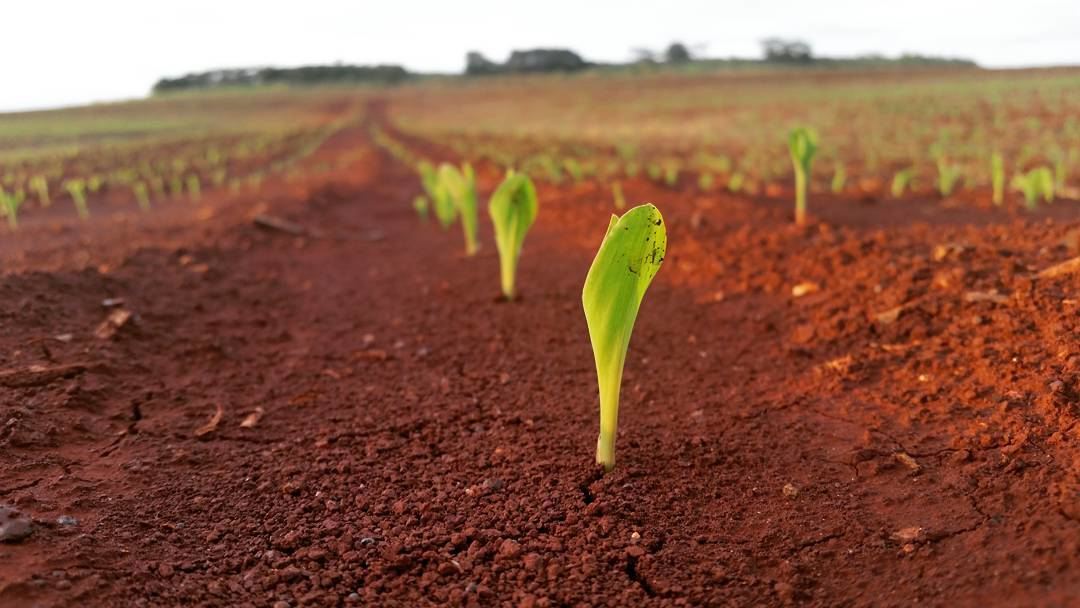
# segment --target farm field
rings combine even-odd
[[[188,95],[46,113],[0,116],[0,185],[25,201],[0,232],[0,532],[19,542],[0,542],[0,606],[691,606],[720,605],[881,606],[1066,606],[1080,602],[1080,282],[1080,70],[824,72],[503,78],[427,82],[388,89],[327,89]],[[598,383],[581,291],[620,197],[628,207],[649,202],[662,212],[668,247],[637,318],[622,378],[617,465],[607,473],[594,463]],[[486,204],[510,166],[533,178],[539,206],[516,270],[517,299],[500,298],[500,261]],[[418,217],[422,162],[473,166],[479,197],[478,252],[467,256],[460,226]],[[805,223],[793,223],[794,180],[787,133],[800,125],[818,132]]]

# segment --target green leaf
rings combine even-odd
[[[414,198],[413,207],[422,221],[427,222],[430,204],[426,196],[419,195]]]
[[[443,163],[439,169],[439,183],[451,200],[461,220],[465,242],[466,255],[472,256],[478,251],[477,230],[478,221],[477,216],[477,197],[475,185],[475,176],[470,165],[464,165],[464,173],[448,163]]]
[[[496,245],[499,252],[502,292],[507,299],[513,299],[515,292],[515,281],[517,264],[526,234],[535,220],[538,209],[537,197],[534,185],[528,175],[510,173],[492,195],[489,204],[489,212],[494,226]]]
[[[614,447],[617,425],[620,389],[626,354],[642,298],[664,259],[667,239],[663,219],[658,209],[649,203],[631,209],[620,218],[613,215],[600,248],[586,278],[582,298],[597,370],[600,404],[600,431],[597,447],[597,462],[610,471],[615,462]]]

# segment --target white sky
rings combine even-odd
[[[399,63],[418,71],[460,71],[467,50],[478,50],[494,60],[503,60],[511,49],[544,46],[573,48],[588,60],[607,61],[628,59],[634,47],[662,48],[674,40],[706,45],[707,56],[759,56],[759,39],[773,35],[806,39],[818,55],[846,55],[876,51],[891,55],[906,51],[970,57],[989,67],[1080,64],[1080,0],[582,0],[301,0],[8,0],[0,10],[3,49],[0,53],[0,111],[57,106],[143,96],[158,78],[213,68],[320,63]]]

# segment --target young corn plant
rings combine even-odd
[[[831,190],[833,194],[840,194],[844,191],[846,183],[846,170],[844,164],[840,163],[836,163],[834,171],[834,174],[831,181]]]
[[[423,195],[417,195],[413,201],[413,208],[423,222],[427,222],[429,215],[429,211],[430,205],[427,197]]]
[[[0,186],[0,205],[6,217],[10,228],[14,230],[18,228],[18,212],[19,208],[25,199],[25,193],[21,190],[11,193],[7,192]]]
[[[466,164],[461,171],[446,162],[439,167],[439,180],[456,209],[457,214],[460,215],[465,243],[465,252],[467,256],[474,256],[479,249],[477,237],[477,197],[475,183],[475,176],[471,166]]]
[[[796,199],[795,220],[797,225],[804,225],[806,218],[808,181],[811,171],[813,159],[818,147],[818,137],[815,131],[804,127],[800,127],[791,131],[788,138],[788,146],[794,169],[796,182]]]
[[[142,211],[149,211],[151,207],[151,202],[148,189],[146,183],[142,181],[138,181],[131,184],[132,192],[138,205]]]
[[[63,186],[71,196],[78,215],[81,219],[85,220],[89,218],[89,211],[85,193],[86,183],[83,179],[75,178],[64,182]]]
[[[730,175],[727,185],[727,189],[733,193],[739,193],[743,188],[745,184],[745,176],[740,172],[736,172]]]
[[[47,179],[42,175],[36,175],[29,180],[29,188],[34,191],[40,205],[44,208],[51,205],[51,200],[49,192]]]
[[[995,152],[991,157],[992,200],[995,205],[1000,206],[1004,204],[1005,178],[1005,169],[1003,156],[999,153]]]
[[[537,197],[534,185],[528,175],[510,172],[492,195],[489,204],[489,211],[495,231],[495,241],[499,253],[501,284],[503,295],[508,300],[513,300],[515,296],[515,284],[517,265],[526,234],[536,218],[538,207]]]
[[[434,166],[426,160],[422,160],[417,165],[417,170],[420,175],[422,185],[428,197],[434,201],[437,197],[437,192],[439,180],[438,172]]]
[[[196,174],[192,174],[187,177],[185,181],[190,202],[198,202],[201,198],[201,182],[199,176]]]
[[[913,181],[915,171],[913,167],[909,167],[898,171],[894,174],[890,190],[891,194],[893,198],[900,198],[910,186]]]
[[[626,208],[626,202],[620,181],[614,181],[611,186],[614,203],[615,208],[621,211]]]
[[[1022,193],[1025,201],[1025,205],[1028,210],[1033,210],[1037,208],[1040,197],[1046,202],[1052,202],[1054,198],[1054,180],[1052,171],[1046,167],[1032,168],[1027,173],[1014,175],[1011,183],[1012,187]]]
[[[962,175],[960,167],[950,162],[946,153],[940,143],[936,143],[931,146],[930,153],[934,159],[937,171],[937,188],[939,193],[943,198],[951,195],[960,179]]]
[[[563,162],[563,167],[574,183],[581,183],[584,179],[585,174],[582,166],[575,158],[566,158]]]
[[[621,383],[628,345],[643,296],[662,263],[666,252],[667,235],[662,216],[655,206],[646,204],[629,209],[622,217],[612,216],[603,240],[586,278],[582,298],[597,371],[600,408],[600,430],[597,444],[596,461],[608,472],[615,466],[615,446]]]

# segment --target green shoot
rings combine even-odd
[[[447,185],[437,178],[433,186],[433,192],[432,197],[435,215],[441,227],[446,231],[453,224],[457,217],[457,210],[453,198]]]
[[[893,198],[900,198],[910,186],[914,178],[914,168],[910,167],[898,171],[894,174],[891,186],[891,194]]]
[[[727,186],[728,190],[733,193],[739,193],[743,188],[745,181],[744,175],[740,172],[735,172],[729,178]]]
[[[431,163],[427,161],[420,161],[417,165],[417,169],[420,175],[422,185],[428,197],[432,200],[438,200],[438,186],[439,180],[437,171]]]
[[[1005,177],[1005,169],[1003,156],[996,151],[991,158],[991,164],[992,200],[995,205],[1000,206],[1004,203]]]
[[[170,180],[169,184],[170,196],[174,199],[178,199],[182,196],[183,190],[183,181],[179,175],[174,175]]]
[[[63,186],[71,196],[77,211],[78,216],[84,220],[88,219],[89,213],[85,192],[86,184],[83,179],[76,178],[65,181]]]
[[[698,186],[701,191],[708,192],[714,188],[715,184],[715,176],[710,172],[706,171],[699,174],[698,181]]]
[[[845,166],[841,163],[837,163],[834,170],[834,174],[831,181],[831,190],[833,194],[842,194],[845,188],[846,182],[846,171]]]
[[[512,300],[515,295],[515,279],[517,266],[525,236],[536,218],[538,206],[535,186],[526,174],[515,174],[511,172],[490,197],[489,211],[495,230],[496,245],[499,253],[502,292],[507,300]]]
[[[663,176],[663,167],[656,163],[649,163],[646,167],[646,173],[649,179],[655,182],[659,182]]]
[[[1013,188],[1019,191],[1024,195],[1026,209],[1033,210],[1037,207],[1040,196],[1046,202],[1052,202],[1054,198],[1054,179],[1052,171],[1046,167],[1040,167],[1029,170],[1026,174],[1018,174],[1013,177],[1011,184]]]
[[[445,190],[460,216],[465,242],[465,252],[467,256],[475,255],[479,248],[477,237],[477,196],[475,186],[475,178],[471,165],[465,164],[463,172],[448,163],[443,163],[439,169],[439,183]]]
[[[811,171],[813,159],[818,147],[818,136],[814,130],[800,126],[790,132],[788,139],[789,150],[795,172],[796,186],[796,203],[795,218],[796,224],[801,225],[805,224],[806,214],[808,181]]]
[[[663,179],[666,186],[670,188],[677,187],[680,170],[679,166],[675,161],[665,163],[663,170]]]
[[[151,207],[151,203],[147,186],[145,182],[139,181],[132,184],[131,188],[137,202],[141,210],[145,211],[149,211]]]
[[[1068,169],[1067,168],[1066,157],[1064,153],[1059,151],[1054,157],[1053,170],[1053,174],[1054,190],[1064,190],[1066,186]]]
[[[48,188],[48,183],[45,177],[41,175],[36,175],[29,180],[29,188],[34,191],[40,204],[44,208],[51,205],[51,200]]]
[[[584,170],[579,162],[573,158],[566,158],[563,162],[563,167],[570,176],[574,183],[581,183],[584,179]]]
[[[612,216],[603,240],[586,278],[582,298],[597,371],[600,405],[600,431],[597,444],[596,462],[609,472],[615,465],[615,444],[621,383],[627,350],[642,298],[664,259],[667,240],[666,231],[661,214],[655,206],[647,204],[633,208],[621,217]]]
[[[199,176],[196,174],[191,174],[186,179],[186,186],[188,191],[189,199],[193,202],[198,202],[201,198],[201,184]]]
[[[8,193],[0,186],[0,206],[7,218],[9,226],[13,230],[17,229],[18,225],[17,217],[19,208],[25,199],[25,194],[22,190],[12,193]]]
[[[934,158],[937,171],[937,175],[938,181],[937,185],[939,194],[943,197],[947,197],[951,195],[961,176],[961,172],[960,167],[949,162],[948,156],[944,151],[944,146],[940,143],[936,143],[930,146],[930,155]]]
[[[620,181],[614,181],[611,186],[614,203],[615,208],[621,211],[626,208],[626,202]]]
[[[430,206],[427,197],[418,194],[413,201],[413,208],[417,213],[421,220],[425,222],[428,220]]]

